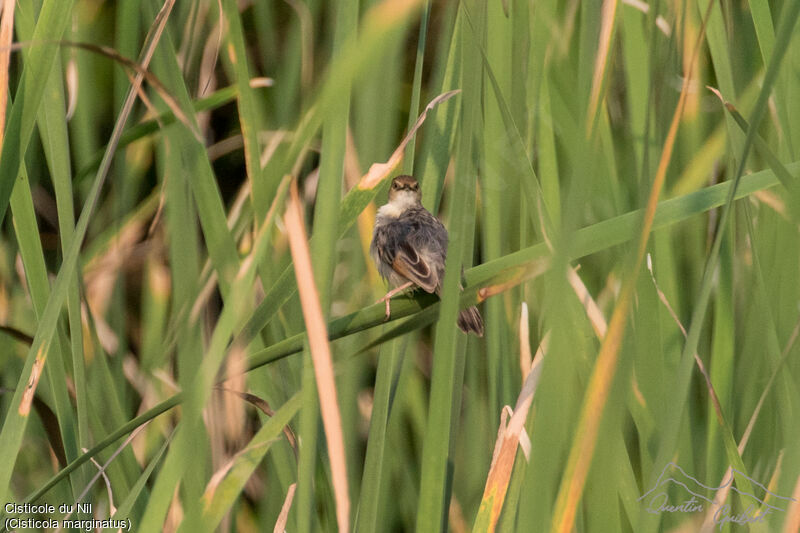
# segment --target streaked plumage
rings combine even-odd
[[[443,280],[448,240],[447,231],[441,222],[421,205],[421,196],[417,182],[413,177],[404,175],[394,178],[389,193],[389,201],[378,210],[370,251],[380,273],[396,289],[388,293],[384,299],[387,303],[387,318],[389,313],[388,299],[403,287],[409,285],[421,288],[427,292],[440,295]],[[458,327],[464,331],[483,336],[483,321],[476,307],[471,307],[460,312],[458,318]]]

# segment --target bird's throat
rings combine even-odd
[[[377,215],[383,217],[396,218],[400,216],[408,209],[417,205],[418,205],[418,202],[413,194],[405,193],[399,193],[391,201],[381,207],[378,211]]]

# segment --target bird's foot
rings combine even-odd
[[[388,298],[384,297],[383,301],[385,302],[385,313],[384,322],[389,320],[389,319],[391,315],[390,298]]]
[[[391,298],[396,295],[402,292],[413,285],[413,282],[408,282],[386,293],[383,297],[376,301],[376,303],[384,302],[386,311],[384,321],[388,321],[391,315],[390,302]]]

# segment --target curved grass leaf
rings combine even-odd
[[[269,418],[243,449],[239,451],[219,473],[225,475],[218,483],[210,484],[203,496],[202,516],[187,518],[178,531],[214,531],[239,497],[245,485],[268,452],[272,444],[279,439],[284,428],[297,413],[302,405],[302,397],[300,393],[296,393]]]

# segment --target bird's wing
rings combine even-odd
[[[392,264],[392,268],[399,274],[416,284],[428,293],[433,293],[438,285],[438,271],[429,264],[421,254],[407,242],[402,242],[399,246]]]

